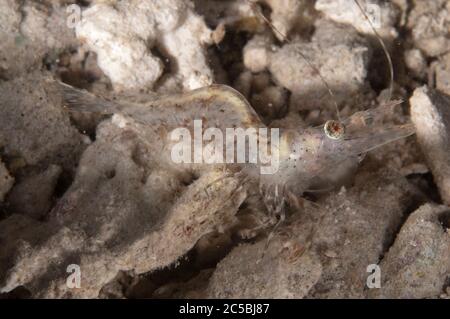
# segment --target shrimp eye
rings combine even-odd
[[[345,126],[341,122],[333,120],[328,120],[324,125],[324,131],[327,136],[328,137],[335,140],[339,140],[340,139],[344,136],[345,132]]]

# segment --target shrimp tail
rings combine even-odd
[[[111,114],[120,112],[124,108],[121,104],[108,100],[104,98],[98,97],[84,90],[78,89],[64,83],[57,81],[57,82],[61,89],[65,105],[70,111],[90,113]]]

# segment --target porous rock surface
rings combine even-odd
[[[421,147],[426,157],[440,191],[443,201],[450,205],[450,142],[449,138],[450,126],[450,96],[426,87],[422,87],[415,90],[414,94],[411,98],[411,113],[412,119],[416,127],[417,137]]]
[[[377,264],[386,247],[386,243],[392,241],[397,228],[401,225],[402,215],[407,209],[416,191],[404,178],[389,171],[377,172],[375,179],[365,174],[357,177],[356,185],[348,191],[344,189],[332,195],[315,205],[306,205],[301,217],[294,217],[292,221],[281,228],[265,251],[266,238],[254,244],[245,244],[236,248],[225,258],[221,261],[213,274],[207,291],[208,297],[223,298],[302,298],[306,297],[321,298],[364,298],[366,294],[367,267],[371,264]]]
[[[245,197],[245,190],[237,179],[230,178],[219,182],[209,189],[208,194],[203,190],[211,181],[217,179],[221,174],[212,172],[200,177],[186,188],[180,176],[145,166],[148,149],[139,143],[138,130],[120,128],[112,123],[104,123],[98,133],[98,138],[84,153],[78,167],[74,182],[52,211],[50,221],[42,223],[32,222],[28,217],[15,214],[0,222],[0,226],[4,248],[1,252],[2,270],[0,279],[3,293],[23,284],[36,297],[54,298],[69,297],[97,297],[102,287],[114,278],[118,271],[132,271],[138,274],[170,265],[190,250],[201,236],[232,222],[233,216]],[[68,275],[66,268],[72,264],[80,265],[82,280],[81,289],[70,289],[66,283]],[[10,232],[15,228],[21,228],[20,232]],[[229,198],[224,202],[223,197]]]
[[[119,91],[124,90],[152,89],[155,84],[164,72],[164,61],[153,54],[152,49],[159,50],[169,62],[169,57],[177,57],[171,63],[176,65],[176,75],[183,89],[190,90],[205,86],[213,82],[213,74],[208,65],[205,49],[207,45],[212,43],[212,32],[208,28],[201,17],[194,12],[190,2],[178,0],[156,0],[154,1],[124,1],[101,2],[94,4],[83,12],[83,18],[76,28],[76,34],[78,38],[85,42],[90,49],[97,53],[100,67],[110,79],[115,89]]]
[[[426,204],[412,213],[403,225],[394,242],[380,264],[382,278],[380,289],[373,290],[372,297],[383,298],[432,298],[438,296],[442,293],[450,272],[450,237],[448,232],[450,217],[449,206]]]
[[[386,124],[415,122],[417,135],[369,152],[342,188],[312,189],[301,197],[289,198],[286,221],[277,228],[266,249],[267,238],[273,230],[273,217],[268,215],[255,186],[235,176],[223,176],[223,171],[205,170],[194,176],[167,168],[154,160],[147,127],[126,117],[68,113],[55,79],[114,99],[123,95],[141,103],[160,93],[170,95],[215,83],[227,84],[242,92],[267,126],[297,128],[320,125],[337,115],[322,76],[333,91],[343,119],[360,110],[372,108],[382,102],[389,84],[386,61],[373,30],[355,6],[350,11],[330,0],[245,1],[237,0],[62,1],[0,0],[0,251],[0,297],[113,298],[230,297],[301,298],[449,298],[448,182],[448,108],[450,43],[448,39],[449,2],[445,0],[358,1],[364,9],[373,4],[380,8],[381,26],[375,26],[393,58],[395,75],[394,98],[408,101],[383,117]],[[368,287],[368,266],[378,266],[381,274],[380,288]],[[68,286],[72,266],[80,266],[81,288]],[[69,5],[78,5],[81,20],[71,27]],[[277,30],[270,29],[260,14],[264,14]]]

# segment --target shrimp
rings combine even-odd
[[[277,153],[278,161],[278,169],[270,174],[262,174],[263,162],[250,162],[248,157],[240,163],[235,161],[220,163],[193,162],[177,163],[173,161],[172,154],[174,143],[171,132],[181,128],[193,133],[195,120],[201,119],[204,125],[217,129],[225,135],[230,128],[255,129],[267,128],[252,107],[242,95],[232,88],[225,85],[214,85],[198,89],[187,93],[156,97],[149,97],[149,102],[143,103],[106,99],[61,83],[63,94],[68,110],[72,112],[91,112],[109,115],[118,114],[126,117],[140,127],[141,137],[148,147],[152,156],[152,161],[173,170],[198,174],[206,170],[224,168],[239,173],[259,185],[259,189],[269,211],[279,215],[283,209],[287,191],[300,196],[319,178],[326,178],[327,174],[333,173],[334,168],[348,161],[359,162],[359,156],[381,146],[414,134],[413,124],[399,125],[376,125],[373,120],[374,115],[382,113],[400,103],[396,101],[382,105],[377,108],[355,113],[348,118],[341,121],[327,121],[324,125],[317,127],[279,130],[279,140],[276,147],[270,147],[275,141],[261,134],[257,135],[259,145],[269,145],[269,153]],[[208,148],[208,141],[203,141],[203,149]],[[227,146],[223,150],[225,159]]]

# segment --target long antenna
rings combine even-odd
[[[376,29],[370,19],[361,5],[357,0],[354,0],[354,1],[370,26],[377,39],[381,46],[383,50],[389,66],[390,76],[390,83],[389,88],[388,99],[386,100],[390,101],[392,97],[393,90],[394,76],[394,72],[392,60],[390,55],[385,44],[385,43],[382,38],[376,30]]]
[[[336,110],[337,117],[339,122],[341,122],[340,114],[336,99],[333,91],[325,79],[320,72],[318,68],[314,66],[306,56],[299,49],[298,52],[303,60],[307,63],[310,68],[317,74],[326,88],[332,100]],[[279,30],[260,10],[256,3],[251,0],[246,0],[252,8],[254,12],[256,12],[259,17],[264,20],[265,23],[282,38],[285,43],[291,44],[291,42],[286,35]]]

